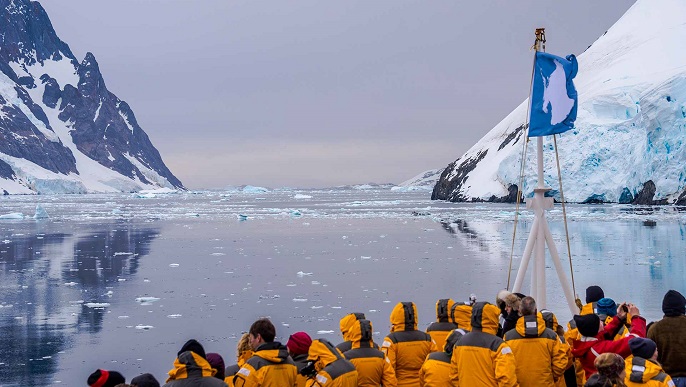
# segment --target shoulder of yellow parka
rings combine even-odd
[[[233,385],[236,387],[255,387],[261,385],[261,378],[257,371],[247,362],[243,364],[243,365],[235,375]]]
[[[382,381],[382,386],[387,387],[397,387],[397,379],[394,368],[391,364],[390,359],[386,355],[383,362]]]
[[[307,387],[328,386],[332,384],[332,380],[331,376],[328,372],[324,371],[320,371],[315,377],[308,379],[306,386]]]
[[[382,344],[380,349],[384,354],[389,364],[395,369],[396,367],[397,348],[397,344],[395,343],[387,336],[384,340]]]
[[[492,353],[494,365],[495,377],[498,382],[498,387],[517,387],[519,386],[516,375],[516,366],[515,357],[510,347],[506,342],[502,342],[496,351]]]

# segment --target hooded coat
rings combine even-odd
[[[318,371],[315,377],[307,381],[307,387],[357,387],[358,383],[358,373],[354,365],[343,357],[339,350],[334,347],[331,343],[323,339],[316,339],[312,343],[309,349],[308,356],[308,361],[315,361],[315,369]]]
[[[468,305],[463,302],[456,302],[451,306],[450,311],[450,321],[457,325],[457,328],[467,331],[471,331],[471,322],[472,306]]]
[[[255,351],[252,357],[246,361],[234,377],[233,381],[234,387],[249,387],[258,386],[285,387],[296,386],[296,382],[297,368],[290,356],[288,355],[287,348],[279,342],[268,342],[260,345]]]
[[[581,336],[577,339],[573,338],[571,343],[573,356],[578,359],[585,372],[585,379],[587,380],[593,374],[597,372],[594,365],[595,358],[603,353],[611,352],[616,353],[625,358],[631,355],[631,351],[628,343],[631,338],[636,337],[646,337],[646,322],[644,318],[640,316],[634,316],[632,320],[632,327],[630,331],[630,335],[620,340],[609,340],[605,338],[606,332],[615,332],[622,323],[616,315],[609,324],[605,326],[604,330],[600,332],[594,337]]]
[[[168,372],[169,377],[163,387],[225,387],[228,385],[221,380],[214,377],[216,372],[205,358],[192,351],[185,351],[180,353],[174,363],[174,368]]]
[[[358,320],[365,319],[364,313],[351,313],[344,316],[340,321],[339,325],[342,336],[344,341],[335,347],[340,350],[343,354],[344,353],[352,348],[352,343],[349,331],[355,324]],[[378,349],[378,345],[374,344],[374,348]]]
[[[505,333],[504,339],[511,348],[515,357],[517,379],[521,387],[531,387],[543,385],[552,386],[561,378],[568,364],[567,350],[560,341],[557,334],[547,327],[541,312],[534,315],[522,316],[517,322],[515,329]]]
[[[354,365],[358,372],[358,386],[363,387],[377,387],[381,385],[385,387],[397,387],[397,381],[395,372],[388,359],[383,352],[373,347],[373,341],[372,337],[373,329],[370,321],[362,319],[358,321],[350,330],[350,336],[352,343],[352,349],[344,353],[345,358],[350,361]]]
[[[453,330],[459,328],[454,322],[450,321],[450,313],[451,307],[456,303],[451,299],[442,299],[437,301],[436,306],[436,321],[430,324],[426,331],[433,339],[439,349],[444,347],[446,340]]]
[[[394,370],[400,387],[414,387],[419,386],[419,371],[429,353],[437,351],[435,343],[429,334],[417,330],[417,313],[415,304],[411,302],[401,302],[396,305],[390,314],[391,333],[385,338],[381,348],[388,358]]]
[[[515,356],[507,343],[496,335],[499,327],[500,308],[487,302],[480,302],[473,305],[471,325],[472,331],[463,336],[454,348],[451,362],[453,366],[452,374],[455,385],[465,387],[518,387]]]
[[[627,387],[670,387],[674,386],[671,377],[663,371],[662,367],[658,363],[638,357],[634,357],[625,361],[626,371],[625,383]]]
[[[420,387],[432,387],[455,386],[451,380],[451,359],[453,351],[455,345],[466,332],[464,329],[456,329],[448,336],[442,352],[434,352],[428,355],[419,373]]]
[[[563,335],[558,334],[558,337],[565,351],[567,359],[567,363],[563,377],[559,379],[555,385],[557,387],[563,387],[575,385],[579,386],[579,381],[583,386],[583,369],[580,373],[581,377],[582,378],[578,379],[574,368],[574,358],[571,353],[571,347]],[[559,323],[556,316],[551,311],[543,310],[541,312],[547,328],[548,328],[555,332],[558,332]]]

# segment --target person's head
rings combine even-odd
[[[263,318],[254,322],[251,326],[249,331],[250,339],[250,344],[254,351],[258,346],[264,343],[269,343],[274,341],[275,335],[275,328],[269,319]]]
[[[624,379],[626,375],[624,359],[619,355],[615,353],[602,353],[594,360],[594,365],[597,370],[599,375],[605,377],[613,382],[615,386],[625,386]]]
[[[118,372],[99,369],[94,372],[88,377],[87,382],[88,386],[97,387],[113,387],[119,384],[125,383],[125,378]]]
[[[198,341],[194,339],[190,339],[183,345],[181,349],[177,354],[177,356],[179,356],[183,353],[187,351],[190,351],[203,358],[207,358],[206,357],[205,351],[203,347]]]
[[[305,332],[296,332],[290,336],[286,344],[289,354],[293,356],[307,354],[312,341],[311,337]]]
[[[145,373],[135,377],[130,381],[130,384],[135,387],[160,387],[160,384],[153,375],[149,373]]]
[[[658,352],[656,343],[653,340],[645,338],[635,337],[629,340],[629,345],[632,355],[645,359],[650,360],[657,360]]]
[[[587,305],[589,303],[596,302],[601,299],[605,297],[603,289],[599,286],[595,285],[591,286],[589,286],[586,290],[586,301]]]
[[[340,330],[344,341],[350,341],[349,332],[351,328],[357,321],[361,319],[365,319],[364,313],[350,313],[341,318],[339,326],[340,326]]]
[[[130,382],[131,385],[135,387],[160,387],[160,384],[152,374],[148,373],[145,373],[140,375],[133,378]]]
[[[206,353],[206,359],[211,367],[217,371],[214,376],[214,377],[219,379],[223,381],[225,377],[225,364],[223,359],[221,355],[217,353]]]
[[[449,322],[449,316],[451,308],[454,303],[453,299],[439,299],[436,304],[436,314],[437,322]]]
[[[499,325],[499,317],[500,311],[498,307],[487,302],[478,302],[473,305],[472,309],[471,326],[473,330],[475,330],[495,335],[497,332]]]
[[[243,354],[248,352],[252,352],[253,350],[250,344],[250,334],[248,333],[244,333],[237,344],[236,351],[237,349],[237,357],[240,358]]]
[[[393,309],[390,316],[390,322],[392,326],[391,332],[416,330],[418,321],[417,314],[417,310],[415,304],[412,302],[399,302]]]
[[[527,296],[520,301],[519,312],[521,316],[523,316],[536,315],[537,311],[536,303],[533,297]]]
[[[589,314],[587,315],[574,315],[573,319],[579,332],[582,336],[591,337],[596,337],[603,327],[603,325],[598,315],[594,314]]]
[[[675,290],[669,290],[665,295],[663,299],[662,308],[664,314],[668,317],[675,317],[680,316],[686,314],[686,298],[682,294]]]
[[[596,302],[596,306],[597,314],[602,316],[606,316],[613,317],[617,314],[617,305],[613,299],[609,298],[602,298]]]

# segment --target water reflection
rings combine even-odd
[[[107,303],[109,290],[117,286],[118,282],[136,274],[140,259],[150,252],[150,242],[159,234],[155,228],[140,228],[124,223],[81,225],[85,230],[75,230],[70,233],[50,229],[65,229],[64,225],[55,223],[40,223],[12,224],[12,228],[4,228],[1,235],[0,246],[0,325],[4,328],[0,337],[0,380],[3,386],[40,386],[49,384],[50,376],[56,372],[56,356],[70,346],[74,334],[79,332],[98,333],[102,328],[104,310],[86,306],[87,303]]]

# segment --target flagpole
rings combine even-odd
[[[530,293],[535,299],[539,310],[547,308],[546,278],[545,267],[545,248],[547,244],[570,310],[573,314],[577,314],[579,310],[575,302],[575,296],[564,271],[545,216],[545,210],[553,208],[553,198],[544,196],[551,188],[545,186],[543,154],[543,136],[537,136],[537,173],[538,181],[532,200],[526,200],[527,208],[534,211],[534,219],[512,292],[520,292],[523,280],[533,252],[533,262],[531,276],[531,286]],[[536,41],[534,46],[535,52],[545,51],[545,29],[540,28],[536,30]],[[529,103],[531,108],[532,100],[530,91]]]

